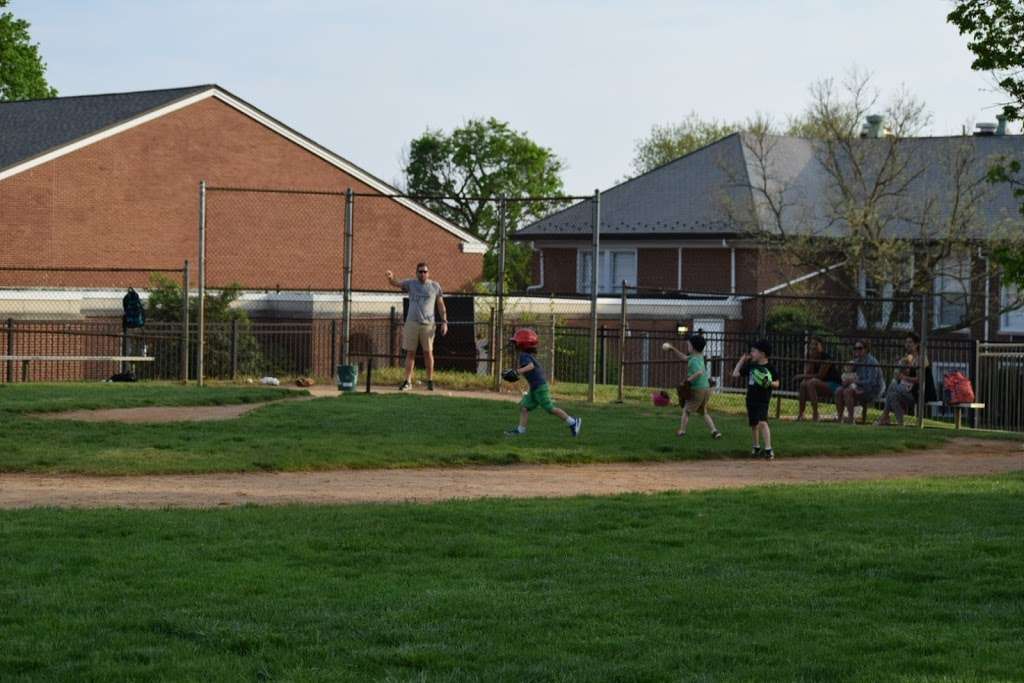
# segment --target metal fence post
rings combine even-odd
[[[591,278],[590,345],[588,369],[588,401],[594,403],[596,396],[597,347],[598,319],[597,305],[598,301],[599,270],[600,226],[600,191],[595,189],[593,203]]]
[[[620,305],[620,335],[619,358],[618,387],[618,403],[624,403],[625,356],[627,333],[627,285],[625,280],[622,281],[622,293]]]
[[[555,380],[555,368],[557,352],[556,321],[556,316],[553,312],[550,317],[549,332],[549,337],[551,346],[550,357],[549,370],[548,374],[551,381]]]
[[[181,354],[181,380],[183,384],[187,384],[189,376],[189,288],[190,263],[187,259],[184,261],[182,285],[182,309]]]
[[[7,340],[7,355],[15,355],[14,345],[15,341],[15,322],[13,318],[8,318],[6,322]],[[7,383],[14,383],[14,360],[8,360],[7,365]]]
[[[238,319],[232,319],[230,329],[230,375],[232,380],[236,379],[238,371]]]
[[[206,198],[207,190],[205,181],[200,181],[199,230],[199,255],[197,326],[197,353],[196,366],[197,386],[204,386],[205,321],[206,258]]]
[[[601,367],[601,385],[607,384],[607,348],[606,327],[602,324],[599,330],[600,359]]]
[[[342,364],[349,364],[351,319],[352,270],[353,248],[352,250],[353,228],[354,194],[352,188],[347,188],[346,193],[346,198],[344,220],[344,275],[342,349]]]
[[[389,316],[388,356],[388,365],[392,367],[397,366],[398,363],[396,347],[396,307],[391,305]]]
[[[973,339],[974,350],[973,357],[973,368],[970,374],[973,379],[976,401],[980,401],[981,391],[980,385],[981,371],[980,373],[981,352],[980,348],[981,344],[979,339]],[[979,411],[972,409],[972,428],[977,429],[979,426]]]
[[[495,346],[499,348],[492,348],[492,355],[496,360],[493,367],[493,375],[492,379],[494,392],[500,391],[500,369],[501,355],[499,349],[502,346],[500,341],[504,331],[504,300],[505,294],[504,289],[506,258],[506,233],[507,205],[506,198],[502,197],[499,202],[499,236],[498,267],[496,287],[497,303],[496,330]]]
[[[924,429],[924,412],[926,405],[926,396],[927,378],[924,372],[930,372],[926,362],[928,350],[927,299],[927,295],[922,295],[920,301],[920,351],[918,360],[918,399],[917,403],[918,417],[918,428]]]
[[[498,360],[496,342],[496,309],[492,306],[489,316],[489,337],[488,348],[489,364],[488,368],[489,372],[492,376],[496,374],[495,369],[498,365]]]
[[[338,323],[337,319],[332,319],[330,329],[329,375],[333,377],[336,373],[336,368],[338,364]]]

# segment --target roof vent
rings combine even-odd
[[[865,138],[880,138],[884,136],[884,117],[876,114],[866,116],[866,123],[861,127],[860,137]]]
[[[1007,135],[1006,134],[1007,119],[1005,115],[1001,114],[997,116],[997,127],[994,135],[1001,136]]]
[[[976,129],[974,133],[975,136],[992,136],[996,134],[998,124],[989,122],[976,123]]]

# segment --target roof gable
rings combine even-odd
[[[857,146],[848,157],[846,148],[839,146],[829,153],[823,141],[775,135],[761,146],[755,138],[744,133],[743,151],[746,157],[749,182],[754,187],[768,186],[774,203],[781,211],[781,222],[790,233],[827,237],[841,236],[849,230],[844,211],[847,204],[872,207],[887,236],[899,239],[924,239],[948,235],[951,220],[972,220],[958,229],[960,236],[979,239],[990,236],[1011,222],[1020,222],[1019,205],[1010,185],[984,183],[988,169],[997,158],[1024,158],[1024,136],[962,136],[907,138],[894,141],[887,139],[860,139],[853,142]],[[768,210],[764,192],[754,194],[762,231],[775,232],[779,221]],[[838,182],[826,168],[825,159],[847,188],[841,194]],[[876,179],[895,170],[899,173],[886,180]],[[870,200],[868,194],[881,194]]]
[[[752,224],[743,217],[755,217],[763,230],[774,231],[776,227],[764,194],[751,189],[766,186],[790,231],[826,236],[840,235],[847,228],[830,202],[835,202],[834,182],[822,162],[821,141],[787,136],[760,138],[738,132],[613,187],[601,194],[601,236],[614,239],[651,238],[728,237],[749,232]],[[1003,156],[1024,161],[1024,135],[909,138],[900,141],[900,153],[909,158],[907,176],[912,178],[903,194],[880,206],[891,214],[885,228],[895,237],[914,239],[922,237],[922,224],[931,232],[941,231],[957,191],[952,167],[957,158],[971,164],[960,180],[982,179],[993,159]],[[516,233],[517,240],[552,239],[588,239],[592,229],[592,203],[585,201],[532,223]],[[978,188],[976,237],[982,237],[1010,221],[1020,222],[1017,200],[1008,185],[983,185]],[[884,157],[886,139],[857,140],[870,160],[872,146],[880,147],[878,157]]]
[[[210,97],[216,98],[385,195],[400,194],[397,189],[216,85],[203,85],[183,88],[104,95],[68,97],[0,103],[0,181],[128,129]],[[395,201],[454,235],[462,241],[462,251],[466,253],[485,253],[487,244],[410,199],[398,197]]]
[[[616,185],[601,194],[601,236],[624,238],[636,236],[694,237],[730,234],[735,231],[724,219],[721,209],[723,200],[750,204],[750,192],[737,186],[735,179],[746,175],[746,165],[738,134],[733,134],[646,173]],[[523,228],[516,235],[517,239],[531,239],[535,237],[568,238],[589,234],[592,228],[592,206],[590,201],[583,201]]]
[[[214,86],[203,85],[175,89],[100,95],[80,96],[0,103],[0,172],[14,166],[122,123],[209,89]]]

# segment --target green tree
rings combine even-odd
[[[1024,4],[1017,0],[958,0],[947,18],[964,35],[968,35],[968,47],[975,56],[972,66],[973,70],[991,73],[1007,98],[1003,103],[1003,114],[1009,122],[1024,119]],[[993,164],[989,174],[990,182],[1010,183],[1017,198],[1024,198],[1024,182],[1021,175],[1021,160],[1004,158]],[[1004,279],[1024,287],[1024,249],[998,249],[993,256],[1004,269]],[[1019,208],[1024,215],[1024,203]]]
[[[252,332],[252,323],[246,311],[230,306],[241,294],[241,286],[235,284],[213,293],[207,293],[205,312],[206,332],[204,354],[205,374],[209,377],[229,375],[231,366],[232,322],[237,321],[235,325],[238,331],[237,342],[238,368],[241,375],[254,375],[266,371],[276,371],[280,368],[266,367],[268,363],[261,353],[258,342]],[[153,274],[151,278],[151,285],[147,305],[147,321],[181,324],[182,308],[182,289],[179,283],[161,274]],[[189,321],[194,324],[198,317],[198,297],[189,297]],[[161,344],[156,353],[178,354],[177,349]],[[158,362],[157,366],[162,367],[174,364]]]
[[[512,129],[508,123],[489,118],[472,120],[449,133],[429,129],[412,141],[403,168],[406,189],[410,194],[449,198],[420,200],[426,207],[485,241],[490,247],[485,258],[484,276],[494,282],[497,278],[497,247],[499,240],[499,206],[495,198],[564,197],[561,173],[565,164],[549,149],[541,146],[522,133]],[[506,285],[514,290],[523,288],[529,284],[532,253],[526,245],[506,240]],[[509,201],[506,215],[507,239],[520,225],[538,219],[565,204],[561,201]]]
[[[631,176],[638,176],[712,143],[731,134],[744,129],[743,124],[701,118],[696,112],[692,112],[678,122],[661,125],[657,124],[653,125],[648,136],[635,141],[634,157],[631,164]]]
[[[755,201],[749,203],[722,196],[723,213],[741,230],[774,249],[780,260],[807,273],[814,272],[838,292],[861,299],[860,315],[874,327],[888,329],[907,323],[911,311],[906,300],[931,293],[937,277],[947,283],[949,303],[964,304],[959,318],[942,323],[951,330],[971,327],[989,313],[968,294],[995,271],[973,266],[973,254],[982,240],[989,251],[1017,248],[1024,240],[1019,230],[985,224],[983,209],[991,191],[977,146],[967,140],[950,140],[939,157],[921,154],[913,140],[930,120],[924,103],[904,90],[897,91],[883,104],[869,74],[854,70],[840,83],[828,78],[811,85],[811,101],[802,119],[808,130],[818,131],[808,145],[815,166],[826,180],[820,197],[804,194],[799,177],[787,172],[781,140],[766,127],[741,137],[749,163],[741,169],[723,168],[736,187],[748,187]],[[862,123],[870,113],[882,113],[880,137],[866,140],[859,137]]]
[[[32,45],[28,29],[30,25],[27,21],[15,18],[11,12],[1,12],[0,17],[0,101],[9,101],[55,97],[58,92],[46,82],[45,76],[46,66],[40,57],[37,43]],[[10,0],[0,0],[0,9],[7,7]]]

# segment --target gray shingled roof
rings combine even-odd
[[[65,97],[0,103],[0,171],[5,169],[171,103],[215,86],[202,85],[182,88],[113,94]]]
[[[742,233],[745,227],[730,220],[726,205],[736,214],[750,215],[754,208],[764,212],[764,200],[748,188],[759,184],[760,170],[752,138],[736,133],[601,193],[601,233],[604,238],[621,239],[648,238],[725,237]],[[920,228],[902,217],[920,215],[927,204],[935,217],[948,216],[950,199],[955,193],[950,161],[965,149],[972,157],[972,177],[982,178],[994,157],[1004,156],[1024,160],[1024,136],[944,137],[901,140],[910,163],[922,171],[905,195],[891,205],[890,233],[898,236],[919,237]],[[840,234],[845,228],[830,205],[834,185],[819,159],[820,141],[778,135],[770,139],[770,177],[783,189],[784,225],[821,235]],[[516,233],[517,240],[589,238],[592,228],[592,202],[584,201],[529,225]],[[1020,223],[1019,203],[1007,185],[983,185],[986,196],[979,209],[985,231],[1012,220]],[[875,146],[881,151],[887,141],[864,139],[854,144]],[[769,229],[772,225],[762,218],[762,228]],[[936,230],[941,227],[941,220],[934,220]]]
[[[739,134],[734,134],[601,193],[601,232],[603,236],[627,237],[640,236],[716,235],[734,232],[721,212],[720,195],[725,194],[732,201],[750,203],[750,193],[732,187],[731,178],[743,174],[745,164]],[[583,201],[525,227],[516,233],[516,239],[527,240],[535,237],[570,238],[592,231],[592,201]]]

